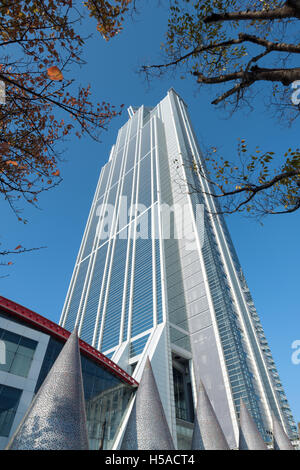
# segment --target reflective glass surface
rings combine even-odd
[[[16,375],[24,377],[27,377],[29,372],[32,361],[36,347],[38,343],[33,340],[17,334],[0,328],[0,340],[4,342],[5,348],[5,364],[0,363],[0,370]]]
[[[127,240],[116,238],[114,250],[112,268],[110,278],[110,284],[105,313],[104,328],[101,347],[101,351],[105,351],[110,349],[119,343],[121,320],[123,296],[124,281],[127,249]]]
[[[143,350],[145,346],[150,335],[151,334],[147,334],[147,335],[141,337],[133,341],[132,342],[130,346],[130,358],[131,358],[141,353],[142,353]]]
[[[19,403],[21,397],[22,391],[16,388],[11,387],[3,385],[0,385],[0,436],[4,437],[8,437],[10,432]]]

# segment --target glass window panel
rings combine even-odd
[[[152,180],[151,169],[151,154],[147,155],[140,163],[139,184],[139,190],[138,203],[141,204],[148,208],[151,204],[151,184]]]
[[[31,363],[31,359],[32,359],[17,353],[15,356],[10,368],[10,373],[21,376],[26,377],[27,377],[30,367]]]
[[[125,309],[124,316],[123,338],[124,342],[127,338],[128,332],[128,317],[130,306],[130,299],[131,279],[132,255],[132,253],[133,241],[130,237],[129,242],[129,246],[130,246],[129,250],[128,271],[127,270],[128,275],[126,289]]]
[[[1,341],[4,341],[5,345],[5,364],[0,364],[0,370],[24,377],[28,375],[35,350],[38,342],[11,332],[7,330],[0,329],[0,333],[2,338]]]
[[[5,342],[6,346],[6,351],[9,351],[15,353],[18,347],[20,339],[21,339],[20,335],[18,335],[9,331],[5,330],[2,331],[4,331],[3,333],[2,340]]]
[[[22,351],[22,354],[27,355],[31,355],[31,352],[29,351],[33,351],[35,350],[37,345],[37,341],[31,339],[23,336],[22,335],[20,340],[19,347],[19,351]]]
[[[75,284],[70,303],[67,311],[66,322],[64,327],[70,331],[72,331],[75,325],[76,318],[78,311],[82,293],[87,270],[90,257],[80,263],[78,270],[78,275]]]
[[[113,174],[111,182],[111,186],[112,186],[118,181],[119,181],[121,175],[121,171],[122,163],[123,159],[124,149],[121,149],[117,154],[115,163],[113,171]]]
[[[134,280],[134,293],[132,311],[132,327],[131,336],[134,336],[152,327],[153,325],[153,288],[152,281],[153,283],[152,266],[152,238],[148,239],[137,239],[136,242],[135,265]],[[149,226],[149,234],[151,229]]]
[[[132,188],[133,180],[133,170],[130,170],[124,178],[123,186],[122,191],[122,197],[125,199],[122,202],[123,206],[120,205],[120,212],[122,211],[123,212],[119,215],[118,224],[118,231],[125,227],[129,222],[129,212],[131,205]]]
[[[151,334],[148,334],[144,336],[140,338],[139,338],[131,343],[130,348],[130,358],[142,353],[145,346],[150,335]]]
[[[115,246],[113,256],[109,290],[105,315],[105,323],[101,348],[102,351],[108,350],[119,343],[120,328],[122,309],[123,294],[125,271],[127,251],[127,239],[117,238],[115,241]]]
[[[150,152],[151,149],[150,144],[150,122],[149,122],[142,128],[141,145],[141,158],[143,158],[146,154]]]
[[[111,164],[111,161],[110,161],[106,163],[106,164],[103,168],[102,172],[103,172],[102,180],[101,181],[98,195],[98,199],[102,196],[104,195],[106,189],[108,178],[110,168]]]
[[[15,356],[15,352],[13,352],[6,350],[5,361],[6,361],[5,364],[0,364],[0,370],[4,371],[5,372],[9,372]]]
[[[22,390],[4,385],[0,385],[0,436],[8,437],[12,426],[13,422],[20,400],[22,394]]]
[[[130,140],[128,146],[127,159],[125,169],[125,173],[126,173],[133,167],[135,163],[136,151],[136,146],[137,138],[136,136]]]
[[[119,130],[119,134],[120,136],[118,148],[120,149],[124,146],[125,142],[125,141],[127,130],[128,123],[127,123]]]
[[[101,206],[103,203],[103,197],[101,197],[97,202],[93,210],[92,220],[91,221],[88,232],[82,257],[83,260],[85,258],[91,253],[94,242],[97,227],[99,222],[99,218],[101,210]]]
[[[108,245],[107,243],[100,248],[99,248],[96,255],[96,259],[91,283],[85,308],[84,317],[83,321],[80,335],[83,340],[90,344],[92,343],[94,331],[96,320],[96,315],[98,307],[98,302],[99,302],[105,264]]]
[[[138,122],[139,114],[137,111],[131,119],[131,124],[130,137],[134,136],[137,132]]]

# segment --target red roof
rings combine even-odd
[[[67,340],[71,333],[67,330],[48,319],[4,297],[0,296],[0,306],[4,311],[13,316],[20,319],[39,330],[65,342]],[[81,339],[79,339],[80,351],[86,356],[98,363],[99,365],[113,374],[123,381],[132,386],[138,386],[138,383],[126,372],[100,352]]]

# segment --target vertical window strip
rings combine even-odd
[[[156,277],[156,302],[157,318],[157,322],[158,324],[163,322],[163,317],[162,296],[161,275],[160,253],[160,243],[159,239],[155,239],[155,255]]]
[[[103,317],[103,311],[105,300],[106,293],[109,274],[109,270],[112,258],[112,242],[113,241],[109,240],[107,249],[107,253],[104,270],[101,288],[100,298],[98,306],[98,310],[97,315],[95,326],[93,341],[93,346],[100,350],[100,346],[99,344],[101,331],[102,327]]]
[[[99,249],[96,253],[96,258],[93,272],[90,286],[84,310],[83,318],[82,323],[80,330],[80,337],[89,344],[92,344],[93,337],[98,306],[103,278],[103,275],[106,257],[108,245],[107,243]]]
[[[205,242],[203,248],[203,256],[206,267],[207,277],[211,292],[221,341],[222,345],[229,378],[231,384],[236,411],[238,414],[239,408],[239,403],[241,396],[249,406],[253,417],[258,427],[264,437],[265,431],[257,396],[253,382],[253,375],[250,371],[246,352],[242,341],[241,334],[236,322],[236,316],[229,292],[226,288],[224,275],[218,268],[223,265],[216,246],[216,242],[209,232],[212,230],[207,214],[205,214]],[[239,379],[239,384],[235,385],[234,381],[237,376]],[[235,369],[231,368],[232,360],[236,364]]]
[[[103,168],[102,173],[102,178],[100,186],[97,197],[97,199],[100,199],[104,194],[107,188],[107,185],[109,177],[109,172],[111,165],[111,161],[107,162]]]
[[[129,252],[128,255],[128,259],[127,276],[125,288],[126,289],[125,298],[124,320],[123,327],[123,334],[122,341],[126,341],[127,340],[128,332],[128,319],[130,304],[131,279],[132,261],[132,251],[133,241],[130,237],[129,239],[128,244],[128,248]],[[128,230],[129,234],[129,238],[130,236],[130,232]]]
[[[100,175],[95,193],[92,203],[85,229],[84,233],[80,247],[76,262],[77,263],[84,258],[83,254],[89,236],[90,230],[90,226],[93,218],[94,212],[94,206],[99,196],[99,192],[101,188],[103,185],[103,179],[105,172],[105,168],[103,168],[100,173]]]
[[[110,262],[107,266],[107,274],[104,293],[103,297],[104,299],[102,316],[102,320],[99,326],[96,338],[96,345],[97,343],[103,352],[103,335],[105,332],[105,322],[107,305],[108,293],[107,289],[110,289],[110,285],[112,269],[112,264],[114,257],[114,252],[116,244],[116,240],[112,238],[117,229],[117,218],[119,209],[120,201],[120,196],[123,186],[124,178],[120,178],[118,182],[115,185],[113,190],[110,194],[108,200],[108,204],[115,204],[111,230],[108,234],[110,238],[110,245],[112,245],[111,256]],[[124,158],[121,163],[121,175],[124,170],[125,166],[126,154],[126,149],[128,145],[128,136],[131,128],[127,126],[126,130],[125,145],[123,153]],[[121,298],[121,310],[119,314],[120,320],[121,323],[122,305],[122,295]],[[104,342],[104,349],[110,349],[112,346],[106,347]],[[107,341],[106,336],[104,341]],[[119,329],[120,331],[120,324]],[[125,265],[124,268],[125,271]]]
[[[70,284],[65,302],[59,324],[64,327],[68,312],[69,308],[70,302],[76,281],[78,273],[79,265],[75,265],[72,276]]]
[[[101,215],[100,213],[99,206],[104,205],[106,202],[109,187],[114,165],[112,165],[110,161],[106,165],[107,169],[105,175],[104,174],[105,188],[106,188],[103,195],[95,204],[94,209],[93,218],[90,225],[89,233],[87,238],[86,245],[84,251],[83,257],[88,256],[89,252],[90,252],[98,246],[98,241],[96,236],[96,232]],[[105,210],[103,206],[102,211]]]
[[[98,200],[104,196],[106,189],[109,177],[111,165],[111,162],[108,162],[103,168],[101,172],[101,179],[99,187],[96,192],[95,200],[92,205],[92,212],[90,217],[90,221],[88,221],[87,225],[88,229],[86,235],[84,244],[81,249],[82,253],[81,259],[84,259],[91,252],[94,241],[95,233],[98,221],[98,215],[96,214],[97,208],[99,204]]]
[[[64,327],[70,331],[72,331],[75,325],[77,315],[80,303],[83,293],[83,289],[90,258],[88,258],[81,262],[78,268],[78,273],[77,277],[72,294],[70,302],[66,316],[66,319]]]
[[[106,211],[107,206],[113,206],[115,212],[116,208],[115,205],[117,193],[118,185],[116,184],[110,188],[106,201],[103,206],[101,213],[98,218],[98,239],[95,243],[97,247],[101,246],[103,244],[110,238],[113,226],[111,224],[114,219],[109,219],[112,215],[110,210]]]
[[[126,149],[126,144],[117,154],[115,158],[115,162],[113,175],[111,181],[111,186],[118,182],[121,176],[122,163],[123,163],[125,151]]]
[[[111,180],[111,185],[109,193],[106,203],[114,207],[113,213],[113,217],[111,221],[112,225],[111,224],[110,231],[106,234],[110,239],[118,229],[117,223],[118,221],[118,215],[120,208],[120,197],[122,193],[122,189],[124,184],[124,180],[123,176],[128,150],[128,137],[130,133],[130,126],[126,126],[126,132],[125,143],[121,153],[117,154],[118,161],[115,162],[114,174]],[[105,219],[102,224],[101,231],[105,226]],[[102,240],[99,240],[98,246],[102,245]]]
[[[140,162],[139,185],[139,198],[138,203],[143,204],[147,209],[151,204],[151,189],[152,185],[151,170],[151,153],[146,157]]]
[[[134,280],[132,314],[131,336],[134,336],[153,327],[153,277],[152,254],[152,242],[151,237],[147,239],[136,239],[135,243],[136,249],[135,257]],[[148,228],[149,233],[151,233],[151,219],[147,211],[149,227]]]
[[[122,307],[124,282],[127,248],[127,239],[123,239],[117,238],[115,241],[115,247],[112,262],[111,260],[112,266],[110,278],[110,283],[106,305],[102,342],[101,349],[103,351],[110,349],[119,343],[119,337],[121,321]]]
[[[93,209],[92,219],[91,220],[89,229],[85,245],[82,257],[82,259],[86,258],[91,252],[93,247],[96,233],[96,231],[99,219],[98,208],[102,203],[103,205],[103,198],[101,198],[95,205]]]
[[[134,159],[135,165],[133,171],[133,183],[130,213],[130,222],[128,227],[128,231],[130,239],[130,256],[128,270],[128,277],[126,297],[126,302],[124,316],[125,316],[123,334],[123,340],[127,340],[132,335],[130,334],[132,321],[132,304],[134,284],[135,253],[136,222],[135,221],[136,212],[134,208],[137,201],[137,191],[139,180],[139,169],[138,160],[140,155],[141,137],[141,108],[138,112],[138,127]]]
[[[117,157],[114,157],[109,176],[106,188],[106,192],[104,196],[103,205],[101,210],[101,214],[98,210],[97,220],[98,232],[102,234],[103,233],[103,229],[105,222],[105,208],[107,204],[116,204],[117,191],[119,184],[117,183],[114,184],[112,183],[114,176],[118,170],[115,170],[116,163]],[[95,239],[94,248],[101,246],[103,243],[103,239]],[[115,150],[115,155],[118,155],[120,148],[120,139],[118,134],[119,141],[118,144],[115,148],[116,148],[118,153],[117,154]],[[126,124],[125,129],[125,135],[124,139],[126,138],[128,126]],[[124,148],[122,152],[120,155],[124,155]],[[103,220],[98,224],[98,223],[103,216]],[[120,162],[122,168],[123,159]]]
[[[134,174],[133,169],[124,176],[122,191],[120,194],[123,198],[122,201],[123,207],[120,206],[121,216],[119,216],[118,220],[117,231],[121,231],[127,224],[128,226],[130,214],[127,212],[130,210],[132,194],[133,184],[133,178]]]

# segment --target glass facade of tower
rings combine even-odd
[[[109,162],[103,167],[84,239],[74,274],[72,286],[69,293],[63,323],[67,329],[72,329],[75,322],[80,326],[81,338],[108,354],[112,353],[121,342],[131,338],[132,350],[136,350],[135,342],[144,343],[142,339],[153,326],[162,321],[163,315],[162,308],[160,250],[160,240],[151,236],[158,227],[157,213],[154,209],[157,204],[157,184],[152,184],[156,176],[156,150],[152,124],[144,118],[148,113],[143,109],[132,117],[127,124],[120,129],[116,145],[113,147]]]
[[[148,354],[152,359],[158,379],[158,385],[172,434],[178,440],[178,448],[185,448],[189,439],[193,417],[193,400],[200,379],[204,382],[218,418],[232,448],[237,445],[240,398],[244,400],[264,439],[268,441],[271,424],[271,410],[278,417],[291,437],[296,436],[296,428],[266,339],[223,217],[210,214],[217,211],[216,202],[207,193],[211,191],[206,180],[191,169],[195,161],[205,167],[184,101],[171,89],[163,100],[154,108],[129,108],[130,119],[119,131],[116,143],[112,148],[109,160],[102,169],[61,318],[61,325],[70,330],[77,324],[81,338],[117,362],[139,380],[143,361]]]

